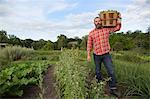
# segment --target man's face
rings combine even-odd
[[[102,27],[102,23],[100,19],[101,18],[95,18],[94,21],[95,27],[98,29]]]

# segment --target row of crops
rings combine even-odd
[[[96,83],[96,80],[94,76],[90,82],[90,86],[86,81],[91,78],[89,78],[90,74],[94,74],[94,63],[87,63],[86,60],[86,53],[85,51],[73,50],[64,50],[60,56],[60,60],[55,68],[56,77],[57,81],[57,90],[58,94],[61,99],[77,98],[86,99],[84,98],[90,99],[107,98],[111,98],[104,94],[104,87],[106,84],[106,82],[98,83]],[[137,57],[136,62],[128,60],[122,60],[127,57],[126,55],[122,55],[120,59],[116,58],[117,56],[113,54],[113,63],[115,67],[115,70],[118,82],[118,87],[121,91],[122,97],[132,96],[139,97],[147,98],[150,97],[150,71],[149,62],[147,58],[143,59],[143,55],[141,58],[139,55],[135,56],[128,56],[129,57]],[[107,80],[107,75],[105,70],[103,66],[102,70],[105,77]],[[143,60],[142,62],[137,60],[142,58]]]
[[[85,52],[77,50],[63,50],[62,54],[60,55],[60,59],[56,66],[55,67],[56,79],[57,83],[56,87],[58,96],[59,96],[59,99],[94,99],[105,98],[109,98],[109,97],[104,95],[104,90],[106,83],[106,81],[99,83],[97,83],[97,81],[95,78],[95,76],[92,76],[94,72],[93,70],[94,66],[90,63],[87,63],[84,57],[85,57]]]
[[[48,64],[45,60],[45,62],[29,63],[31,62],[26,63],[16,64],[11,65],[10,67],[5,69],[0,72],[0,96],[22,96],[23,94],[23,88],[27,85],[31,84],[36,85],[40,87],[41,81],[42,81],[41,76],[42,78],[42,73],[47,70],[48,66]]]

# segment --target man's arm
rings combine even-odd
[[[117,23],[116,27],[112,28],[110,28],[110,33],[113,32],[119,31],[121,28],[121,15],[119,14],[118,16]]]
[[[117,23],[116,27],[112,28],[110,28],[109,32],[110,31],[111,32],[109,33],[119,31],[121,28],[121,23],[117,21]]]
[[[93,45],[93,41],[91,35],[89,33],[87,44],[87,61],[91,61],[90,53],[91,53]]]

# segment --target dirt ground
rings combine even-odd
[[[57,99],[55,88],[54,85],[55,87],[55,82],[54,71],[54,67],[53,66],[49,66],[49,67],[46,72],[44,76],[43,84],[44,94],[43,95],[44,99]],[[36,86],[30,86],[26,87],[26,89],[24,90],[24,94],[22,98],[25,99],[35,99],[40,98],[39,95],[39,88]]]
[[[55,84],[56,80],[55,82],[54,71],[54,67],[52,66],[51,65],[48,69],[46,74],[44,78],[44,83],[43,81],[45,90],[44,99],[57,99],[56,91],[55,90]]]

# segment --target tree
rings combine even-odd
[[[54,50],[54,46],[53,41],[52,43],[49,39],[45,45],[44,45],[43,49],[46,50]]]
[[[22,42],[19,38],[14,35],[9,35],[9,44],[16,45],[24,46]]]
[[[116,42],[113,47],[114,50],[118,52],[119,51],[123,50],[123,43],[121,42]]]
[[[32,47],[36,50],[43,49],[44,46],[47,42],[42,39],[38,40],[40,41],[33,41],[31,45],[32,45]]]
[[[138,34],[143,32],[140,30],[136,30],[133,32]]]
[[[150,25],[147,30],[147,33],[150,33]]]
[[[87,35],[83,37],[82,36],[82,40],[80,45],[80,49],[82,49],[86,50],[87,46],[88,35]]]
[[[82,41],[83,40],[78,37],[75,37],[75,39],[77,42],[77,47],[80,48],[80,45]]]
[[[67,37],[66,36],[61,34],[61,35],[56,38],[58,38],[57,43],[57,48],[60,49],[61,49],[62,46],[63,48],[66,47],[67,47]]]
[[[131,32],[133,31],[129,30],[125,33],[129,35],[133,33]]]
[[[38,50],[39,48],[38,41],[33,41],[32,44],[31,44],[34,50]]]
[[[67,42],[68,40],[67,48],[73,48],[71,47],[76,48],[80,48],[80,43],[83,41],[78,37],[77,36],[73,38],[68,38]]]
[[[25,47],[30,48],[32,48],[32,44],[33,40],[31,39],[25,39],[24,42]]]
[[[0,33],[0,43],[7,43],[8,41],[7,32],[3,30],[1,30]]]

